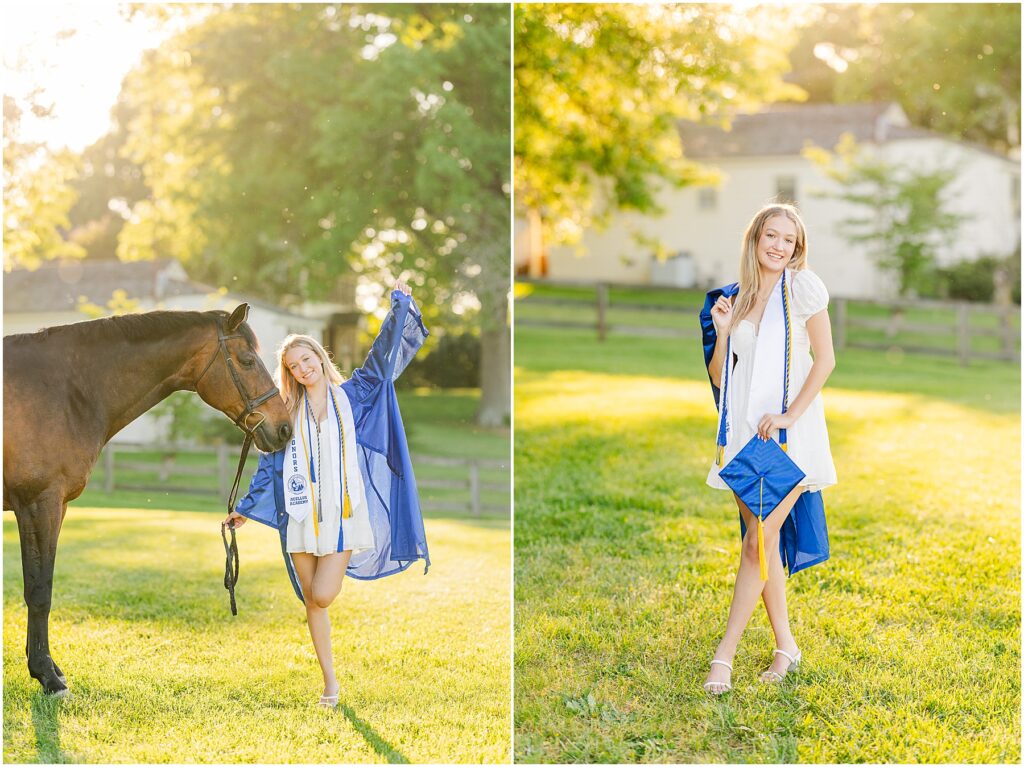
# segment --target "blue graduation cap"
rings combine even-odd
[[[719,476],[755,515],[758,521],[758,542],[760,577],[763,582],[768,579],[764,542],[763,521],[806,476],[774,439],[764,440],[756,434],[733,458],[728,464],[719,471]]]

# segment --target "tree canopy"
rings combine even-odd
[[[787,8],[739,8],[701,4],[655,6],[622,4],[522,4],[515,7],[515,169],[517,206],[542,212],[547,238],[564,242],[576,240],[587,225],[603,222],[614,209],[656,212],[655,192],[659,181],[682,186],[708,177],[709,172],[688,161],[674,126],[679,119],[725,122],[733,110],[776,99],[802,97],[801,89],[783,82],[789,46],[796,40]]]
[[[308,300],[329,300],[340,276],[363,273],[382,286],[400,274],[418,290],[425,313],[450,327],[469,322],[484,332],[484,378],[499,382],[509,378],[507,308],[509,280],[510,194],[510,14],[508,6],[484,4],[390,5],[305,5],[252,4],[180,9],[197,16],[185,30],[145,56],[140,67],[127,77],[120,97],[126,119],[124,156],[140,167],[151,194],[135,202],[119,237],[118,256],[124,259],[175,256],[201,279],[288,305]],[[484,383],[484,421],[497,424],[508,414],[507,385]],[[142,6],[140,12],[167,14],[175,8]]]
[[[822,6],[818,18],[801,29],[799,40],[793,51],[793,82],[808,90],[811,100],[842,103],[861,101],[897,101],[913,123],[961,139],[975,141],[1001,151],[1020,146],[1021,42],[1021,6],[1017,3],[879,4]]]

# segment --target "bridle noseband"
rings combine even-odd
[[[243,384],[236,368],[235,363],[226,346],[226,341],[234,339],[246,339],[242,333],[225,334],[219,317],[217,321],[218,341],[218,348],[196,380],[195,387],[197,391],[200,382],[218,357],[223,356],[226,366],[238,393],[244,404],[244,409],[240,416],[234,419],[234,423],[251,437],[254,436],[255,431],[266,419],[265,414],[256,412],[256,408],[275,396],[279,395],[279,389],[275,386],[255,399],[250,398]],[[248,424],[248,418],[252,415],[256,415],[260,418],[251,428]]]

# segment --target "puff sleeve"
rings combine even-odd
[[[822,280],[813,272],[807,269],[803,269],[794,273],[792,283],[793,311],[796,316],[806,318],[814,315],[827,308],[829,301],[829,294]]]

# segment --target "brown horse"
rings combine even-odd
[[[67,690],[66,679],[49,654],[48,626],[57,540],[68,502],[81,495],[104,444],[116,433],[176,390],[196,391],[206,403],[228,415],[264,452],[281,449],[291,437],[291,424],[285,405],[258,355],[256,338],[245,321],[250,307],[243,303],[229,315],[223,311],[189,312],[160,311],[88,321],[4,338],[3,381],[4,424],[3,509],[14,511],[19,528],[28,623],[26,650],[30,675],[39,681],[47,693],[62,694]]]

